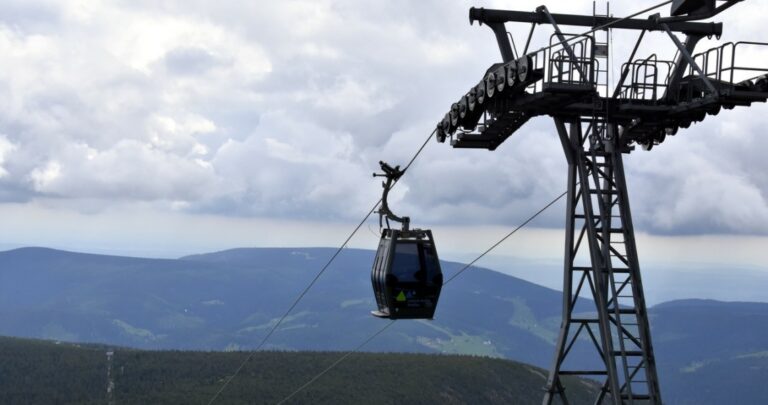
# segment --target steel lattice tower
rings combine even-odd
[[[556,354],[547,383],[546,404],[551,403],[554,395],[563,396],[560,377],[564,375],[595,376],[607,376],[597,403],[601,403],[605,394],[618,392],[620,397],[628,401],[648,400],[652,403],[661,403],[660,394],[638,261],[621,152],[616,145],[616,126],[607,126],[601,135],[600,124],[593,119],[584,130],[582,121],[577,119],[570,123],[570,129],[557,117],[555,121],[568,163],[568,191],[567,195],[563,319],[556,347]],[[587,337],[594,345],[596,353],[602,360],[604,367],[598,370],[567,370],[563,368],[568,354],[578,339]],[[580,315],[573,313],[584,290],[590,292],[596,308],[593,314]],[[608,148],[594,148],[596,142],[613,146]]]
[[[546,115],[552,117],[568,164],[568,177],[562,321],[543,401],[545,405],[555,402],[570,403],[561,378],[572,375],[596,379],[603,383],[595,403],[633,404],[638,403],[662,404],[638,258],[623,162],[623,158],[639,145],[648,151],[682,129],[726,109],[768,100],[768,67],[741,66],[740,51],[748,47],[768,47],[768,43],[744,42],[728,43],[695,55],[696,44],[706,36],[721,36],[723,24],[703,22],[742,0],[673,0],[670,17],[630,18],[619,19],[604,15],[581,16],[550,13],[544,5],[531,12],[470,8],[470,21],[488,25],[494,32],[503,61],[492,65],[480,81],[459,99],[438,125],[437,138],[441,143],[449,139],[452,147],[494,150],[532,117]],[[596,34],[607,28],[639,31],[638,39],[613,91],[608,86],[608,43],[599,41]],[[678,51],[673,61],[664,61],[653,55],[640,59],[634,58],[646,33],[653,31],[666,33]],[[505,27],[505,22],[531,23],[531,30],[524,49],[519,55],[513,47]],[[536,26],[548,24],[553,30],[549,46],[533,52],[527,52]],[[583,367],[583,359],[571,360],[576,346],[593,348],[592,367]],[[572,35],[561,32],[560,25],[592,27],[586,34]],[[675,34],[686,36],[682,42]]]

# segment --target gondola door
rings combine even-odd
[[[389,304],[388,293],[386,285],[386,273],[391,261],[392,230],[386,228],[382,233],[371,273],[371,280],[378,309],[371,313],[378,317],[389,318]]]

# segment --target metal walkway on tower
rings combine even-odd
[[[599,95],[597,76],[599,69],[596,50],[600,48],[591,35],[585,37],[554,33],[549,47],[491,66],[479,83],[457,101],[438,126],[440,142],[450,138],[451,145],[457,148],[481,148],[493,150],[531,118],[542,115],[575,116],[610,116],[611,120],[622,127],[622,142],[626,147],[635,144],[650,146],[663,142],[665,137],[704,119],[707,114],[717,114],[722,110],[768,100],[768,67],[751,66],[748,58],[753,48],[768,47],[768,43],[754,42],[728,43],[692,56],[687,55],[702,37],[722,34],[722,25],[711,23],[665,23],[663,19],[617,21],[612,18],[549,14],[545,7],[540,7],[534,14],[499,10],[470,9],[470,19],[494,27],[509,21],[530,22],[543,25],[549,21],[575,25],[598,26],[616,22],[612,29],[623,28],[641,30],[640,42],[646,31],[657,30],[672,32],[681,32],[687,35],[686,44],[676,43],[682,50],[674,61],[661,60],[655,55],[631,60],[623,65],[617,92],[612,95]],[[497,36],[501,48],[510,47],[508,39]],[[567,42],[560,41],[560,36],[571,40]]]

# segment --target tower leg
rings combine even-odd
[[[641,280],[621,152],[617,146],[616,126],[608,126],[596,119],[588,121],[585,131],[581,120],[573,118],[568,129],[563,118],[554,118],[568,162],[568,181],[563,298],[563,316],[553,362],[548,379],[543,404],[568,403],[567,394],[563,389],[562,377],[571,375],[597,379],[603,382],[595,403],[632,404],[662,404]]]

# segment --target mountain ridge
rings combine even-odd
[[[337,249],[323,248],[242,248],[172,259],[155,259],[75,253],[44,248],[24,248],[0,252],[0,334],[78,342],[99,342],[112,345],[159,350],[244,350],[253,349]],[[547,368],[551,362],[560,322],[562,293],[482,267],[473,267],[444,288],[434,321],[400,321],[364,348],[372,352],[408,352],[468,354],[512,359]],[[701,390],[691,390],[697,383],[731,392],[728,386],[739,387],[742,403],[768,403],[768,394],[758,390],[757,380],[768,368],[768,358],[759,354],[768,350],[768,304],[689,299],[669,302],[648,308],[652,334],[665,400],[683,401],[693,399],[709,403]],[[264,346],[270,350],[295,350],[344,351],[358,345],[382,326],[382,321],[368,314],[374,306],[369,275],[373,251],[346,248]],[[575,348],[570,357],[579,364],[594,365],[594,354]],[[443,262],[444,273],[449,276],[465,265],[453,262]],[[752,389],[743,387],[745,380],[754,382]],[[725,376],[718,365],[728,368]]]

